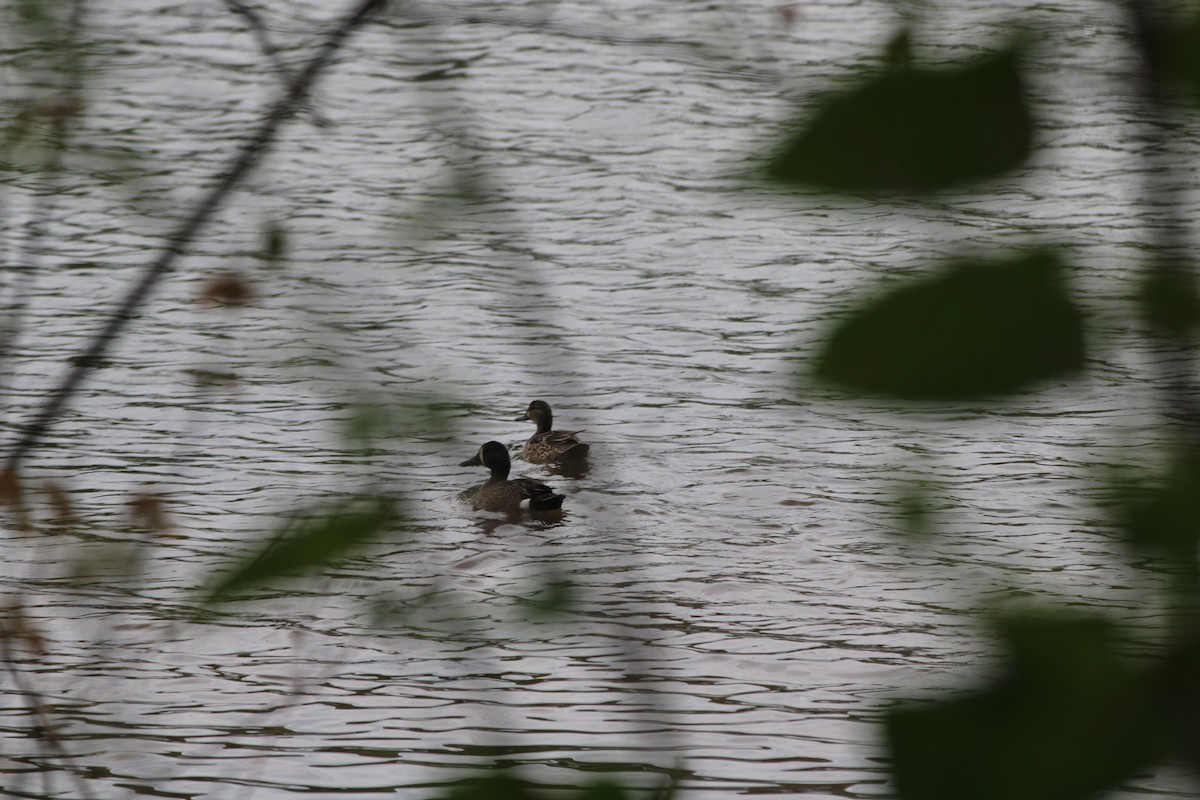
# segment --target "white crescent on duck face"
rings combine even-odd
[[[551,487],[534,479],[524,477],[508,480],[511,464],[507,448],[499,442],[489,441],[483,445],[473,458],[461,462],[460,466],[483,466],[491,472],[488,480],[478,489],[472,501],[475,509],[487,511],[509,512],[525,509],[533,511],[551,510],[561,508],[565,496],[555,492]]]

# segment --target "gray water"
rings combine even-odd
[[[688,798],[772,794],[862,798],[890,793],[877,724],[889,703],[978,679],[991,652],[978,613],[1015,600],[1094,604],[1154,635],[1157,581],[1129,567],[1094,502],[1100,466],[1153,462],[1158,451],[1152,360],[1127,302],[1155,215],[1138,205],[1139,138],[1118,19],[1107,4],[1066,3],[931,11],[919,32],[917,56],[937,63],[999,44],[1014,16],[1041,35],[1032,62],[1042,141],[1033,164],[973,194],[927,202],[863,203],[755,186],[745,176],[797,112],[871,63],[898,23],[892,6],[857,2],[805,3],[789,27],[774,2],[448,4],[420,27],[395,14],[358,36],[318,90],[314,108],[333,125],[298,120],[162,287],[27,466],[34,490],[53,480],[72,494],[78,526],[9,529],[2,588],[46,640],[43,654],[19,647],[1,683],[0,786],[13,795],[122,798],[426,797],[495,762],[547,786],[572,786],[610,772],[633,786],[676,773]],[[241,22],[220,3],[93,3],[88,32],[99,58],[70,179],[60,192],[5,398],[11,436],[258,119],[280,85]],[[957,255],[1044,242],[1068,246],[1075,287],[1103,334],[1086,376],[998,403],[916,409],[862,398],[803,379],[823,334],[851,300]],[[248,595],[196,620],[197,589],[291,510],[377,488],[403,494],[412,525],[315,578]],[[490,438],[515,446],[533,430],[513,420],[534,397],[551,402],[561,428],[583,428],[593,456],[582,476],[514,463],[568,495],[562,520],[508,522],[473,513],[458,496],[484,476],[459,464]],[[263,7],[284,58],[300,59],[334,4],[271,2]],[[935,487],[939,536],[916,543],[901,535],[893,500],[916,480]],[[258,300],[247,308],[212,308],[196,300],[212,278],[234,271],[253,283]],[[391,410],[391,434],[363,447],[345,438],[346,422],[363,402]],[[129,524],[128,500],[149,493],[163,498],[171,529],[152,535]],[[50,706],[65,756],[36,738],[18,677]],[[549,579],[571,582],[574,605],[558,616],[536,618],[527,602]],[[1136,780],[1122,796],[1191,796],[1191,786],[1168,769]],[[287,230],[288,256],[275,266],[254,257],[266,224]],[[9,226],[32,207],[33,172],[9,187]],[[8,99],[32,92],[8,64]],[[196,370],[236,376],[232,383],[198,384]],[[1195,163],[1180,160],[1180,183],[1194,183]]]

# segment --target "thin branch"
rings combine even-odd
[[[9,609],[9,620],[0,620],[0,661],[8,671],[18,695],[25,700],[29,714],[36,722],[38,737],[48,748],[62,760],[68,772],[74,779],[79,796],[85,800],[90,800],[94,797],[84,781],[84,772],[66,749],[56,729],[54,721],[47,711],[47,707],[40,694],[28,684],[18,667],[12,647],[12,640],[20,637],[11,622],[14,609]],[[18,617],[17,628],[24,628],[27,624],[23,617]]]
[[[222,0],[230,11],[243,17],[251,33],[257,41],[263,53],[271,62],[273,68],[281,78],[285,86],[289,85],[293,80],[291,69],[285,61],[279,56],[278,51],[271,39],[266,25],[258,11],[239,0]],[[318,127],[327,127],[333,124],[305,101],[305,111],[311,118],[312,123]]]
[[[146,269],[97,335],[73,362],[73,366],[47,402],[18,438],[5,463],[5,470],[15,472],[26,455],[41,439],[131,320],[157,283],[175,267],[176,263],[230,193],[257,165],[285,122],[292,116],[309,95],[314,82],[349,36],[385,4],[387,0],[359,0],[326,37],[314,54],[288,85],[286,93],[266,113],[260,125],[228,167],[219,173],[214,184],[189,216],[168,239],[160,254]]]

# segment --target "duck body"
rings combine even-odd
[[[519,510],[542,511],[560,509],[565,498],[547,485],[531,478],[523,477],[510,480],[508,476],[511,468],[511,463],[507,449],[500,442],[490,441],[483,445],[474,457],[463,462],[459,466],[484,466],[490,470],[490,477],[477,491],[471,503],[476,510],[511,513]]]
[[[542,400],[533,400],[523,415],[515,419],[519,421],[533,421],[537,426],[537,432],[526,441],[522,450],[521,457],[528,462],[538,464],[581,459],[587,456],[590,446],[576,437],[581,431],[556,431],[552,429],[553,415],[550,406]]]

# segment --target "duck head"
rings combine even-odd
[[[516,419],[516,421],[533,421],[537,426],[539,433],[552,430],[552,412],[550,407],[546,402],[539,400],[535,400],[530,403],[524,414]]]
[[[474,466],[482,466],[488,468],[494,477],[506,479],[511,468],[511,461],[507,448],[501,443],[494,441],[489,441],[483,445],[473,457],[461,463],[461,467]]]

